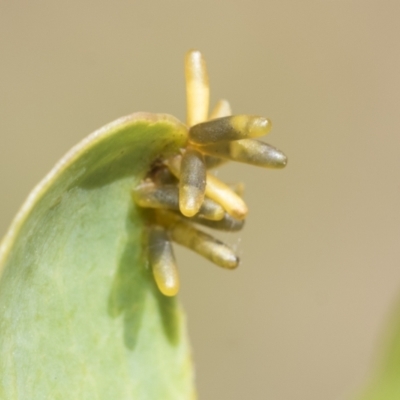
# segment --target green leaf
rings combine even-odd
[[[17,216],[0,247],[0,399],[52,399],[107,399],[165,399],[195,399],[191,361],[183,314],[175,298],[164,297],[157,290],[147,266],[143,236],[144,224],[139,211],[132,203],[130,191],[157,159],[176,152],[186,143],[187,135],[184,125],[171,116],[139,113],[118,120],[93,133],[68,153],[33,191]]]
[[[398,305],[395,310],[393,317],[387,329],[385,337],[386,346],[383,359],[380,363],[373,379],[360,397],[357,397],[357,400],[400,400],[400,313],[400,305]]]

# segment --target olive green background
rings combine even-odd
[[[225,234],[218,236],[235,246],[243,261],[238,271],[223,271],[185,250],[176,249],[182,280],[181,299],[187,311],[196,365],[200,399],[214,400],[271,399],[336,400],[357,391],[379,361],[384,328],[400,292],[400,110],[400,3],[396,0],[213,1],[209,0],[119,1],[0,1],[0,237],[4,234],[14,214],[37,182],[70,147],[97,128],[121,116],[137,111],[166,112],[185,119],[183,56],[190,47],[203,51],[209,66],[212,104],[222,97],[230,99],[234,112],[270,116],[275,128],[266,140],[284,151],[289,157],[288,167],[280,172],[235,164],[220,169],[219,175],[228,181],[244,181],[250,212],[245,230],[238,235]]]

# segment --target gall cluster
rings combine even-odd
[[[196,226],[201,225],[218,230],[237,231],[243,227],[248,209],[241,196],[242,188],[240,184],[235,187],[228,186],[208,171],[230,160],[267,168],[284,168],[288,160],[281,151],[255,138],[265,135],[271,130],[271,123],[267,118],[250,115],[232,115],[229,103],[225,100],[220,100],[209,116],[209,90],[208,77],[205,62],[200,52],[193,50],[188,52],[185,58],[185,70],[187,101],[187,115],[188,145],[177,154],[158,163],[151,170],[146,177],[132,192],[132,197],[137,206],[145,209],[148,229],[148,260],[159,290],[166,296],[175,296],[179,289],[179,277],[172,246],[172,241],[185,246],[223,268],[234,269],[239,265],[239,259],[231,248]]]

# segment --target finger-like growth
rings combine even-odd
[[[238,162],[241,162],[257,166],[268,168],[282,168],[286,166],[287,160],[286,156],[281,151],[266,143],[252,139],[243,139],[241,140],[203,146],[201,148],[202,152],[211,156],[218,157]]]
[[[193,148],[188,148],[182,157],[180,172],[179,195],[179,208],[183,215],[189,217],[194,216],[199,210],[204,200],[206,181],[206,167],[202,153]]]
[[[179,221],[174,224],[169,228],[172,240],[196,252],[219,266],[229,269],[233,269],[237,267],[239,263],[239,259],[235,254],[232,249],[223,243],[209,235],[195,228],[188,223]]]
[[[156,185],[151,182],[146,182],[134,188],[132,192],[132,197],[136,204],[144,208],[167,209],[177,211],[179,211],[179,188],[175,185]],[[223,207],[221,206],[211,199],[205,198],[199,210],[198,215],[206,219],[217,221],[222,219],[225,213]]]
[[[160,226],[152,226],[149,231],[148,250],[148,257],[155,281],[160,291],[166,296],[174,296],[178,293],[179,287],[179,277],[171,242],[166,230]]]
[[[206,175],[206,181],[205,194],[211,199],[222,206],[231,216],[239,220],[244,219],[248,213],[248,209],[245,203],[238,194],[235,193],[230,187],[219,180],[208,172]],[[182,159],[180,155],[178,155],[167,160],[166,164],[170,170],[177,178],[181,178],[181,163]]]
[[[271,129],[271,122],[266,118],[257,116],[241,115],[236,115],[215,119],[192,126],[189,131],[189,140],[193,143],[204,145],[226,141],[238,140],[248,138],[253,138],[262,136],[268,133]]]
[[[230,155],[232,160],[266,168],[282,168],[286,166],[287,162],[287,157],[280,150],[261,141],[249,139],[245,139],[243,140],[235,141],[230,143]]]
[[[207,175],[206,192],[207,196],[222,206],[230,215],[236,219],[241,220],[245,218],[248,212],[248,209],[245,203],[240,196],[233,191],[230,187],[219,180],[215,177],[208,173]]]
[[[136,204],[142,207],[149,208],[155,208],[166,209],[179,210],[179,194],[178,189],[176,185],[156,185],[151,182],[146,182],[136,187],[132,191],[132,197]]]
[[[186,54],[185,61],[185,71],[187,100],[187,122],[188,126],[191,126],[207,120],[209,107],[209,84],[207,70],[205,61],[201,53],[196,50],[191,50]]]

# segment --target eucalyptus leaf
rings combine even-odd
[[[394,314],[386,330],[384,356],[382,360],[378,363],[378,367],[374,377],[363,392],[361,396],[357,397],[357,400],[396,400],[400,399],[400,317],[400,304],[398,304],[394,311]]]
[[[177,152],[187,142],[187,133],[184,125],[171,116],[138,113],[118,120],[93,133],[70,151],[32,192],[13,222],[0,247],[0,399],[10,400],[61,399],[119,399],[179,400],[195,398],[191,358],[182,311],[176,299],[162,296],[156,288],[147,265],[144,221],[131,199],[131,191],[157,159]]]

